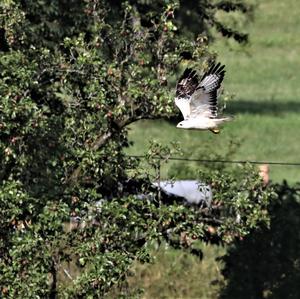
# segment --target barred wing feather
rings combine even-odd
[[[191,113],[191,109],[190,104],[191,98],[198,86],[198,81],[199,83],[198,76],[196,72],[196,71],[189,68],[187,68],[179,80],[176,87],[176,92],[175,103],[176,105],[180,110],[182,114],[184,119],[187,119]]]
[[[202,77],[199,84],[198,76],[194,70],[187,68],[179,80],[177,85],[175,103],[183,114],[184,119],[191,118],[204,117],[209,118],[213,118],[217,117],[217,101],[218,91],[224,78],[225,72],[224,67],[226,66],[219,64],[213,64],[210,68]]]
[[[194,118],[197,117],[206,117],[213,118],[217,117],[218,107],[217,97],[218,95],[218,91],[224,78],[225,73],[224,66],[219,63],[217,64],[213,64],[209,70],[204,74],[201,80],[199,85],[191,98],[190,105],[190,117]]]

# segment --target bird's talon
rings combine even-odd
[[[219,134],[220,133],[220,129],[216,128],[211,129],[209,130],[215,134]]]

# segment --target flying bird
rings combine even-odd
[[[218,91],[224,78],[225,72],[225,65],[217,64],[213,63],[207,72],[205,72],[200,81],[195,70],[187,68],[179,80],[176,87],[176,92],[175,103],[182,113],[184,120],[177,124],[177,128],[203,130],[209,130],[216,134],[220,132],[219,125],[232,119],[232,117],[226,116],[218,116]]]

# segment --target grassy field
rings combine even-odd
[[[247,28],[250,35],[250,44],[246,47],[240,47],[233,42],[218,38],[211,48],[219,54],[219,60],[226,65],[227,72],[224,84],[225,93],[235,94],[234,99],[228,103],[226,113],[235,115],[235,121],[225,126],[220,135],[213,135],[209,132],[186,131],[176,129],[174,124],[163,121],[143,121],[132,125],[129,136],[134,145],[127,151],[131,154],[143,154],[148,145],[149,141],[154,139],[166,144],[172,141],[180,141],[185,155],[200,159],[206,147],[212,148],[220,155],[226,151],[231,140],[241,144],[230,159],[246,160],[300,162],[299,152],[300,140],[300,77],[299,73],[300,65],[299,53],[300,45],[298,19],[300,12],[299,0],[280,1],[276,0],[260,1],[256,11],[254,22],[249,24]],[[300,180],[300,167],[288,166],[270,166],[270,176],[273,181],[281,181],[285,179],[292,183]],[[170,162],[163,173],[167,178],[167,171],[171,164]]]
[[[300,162],[299,150],[300,146],[300,61],[299,57],[300,49],[300,27],[298,23],[300,12],[300,4],[298,0],[281,1],[277,0],[261,0],[256,10],[254,22],[248,25],[247,29],[250,34],[250,44],[244,48],[239,46],[233,42],[217,38],[211,49],[219,53],[219,60],[226,65],[227,72],[224,84],[225,92],[235,95],[234,99],[227,104],[227,114],[235,114],[235,121],[226,125],[220,135],[214,135],[209,132],[186,131],[176,129],[174,124],[164,121],[142,121],[131,126],[129,136],[134,145],[128,149],[128,154],[143,154],[147,148],[150,140],[157,140],[164,144],[168,144],[173,141],[180,141],[186,157],[202,158],[204,152],[208,153],[207,157],[221,156],[226,154],[232,142],[239,144],[233,152],[230,159],[269,161]],[[171,250],[158,252],[156,262],[152,265],[136,265],[134,269],[136,275],[130,279],[130,285],[134,287],[141,287],[145,289],[144,298],[161,298],[202,299],[217,298],[218,289],[224,285],[220,272],[221,264],[215,261],[215,257],[220,256],[225,249],[208,246],[204,249],[204,261],[198,262],[186,254]],[[288,166],[270,166],[270,176],[273,181],[279,182],[286,178],[291,184],[300,180],[300,167]],[[163,176],[167,179],[169,170],[173,167],[175,162],[170,161],[164,169]],[[222,283],[217,285],[211,284],[216,280]],[[192,167],[197,168],[199,164],[192,163]],[[183,170],[178,177],[184,176]]]

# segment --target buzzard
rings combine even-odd
[[[217,100],[218,96],[218,91],[224,78],[225,72],[225,65],[217,64],[213,63],[207,72],[205,72],[200,81],[195,70],[187,68],[179,80],[176,87],[176,92],[175,103],[182,113],[184,120],[177,124],[177,128],[203,130],[209,130],[216,134],[220,132],[219,125],[232,119],[232,117],[226,116],[218,116],[218,104]]]

